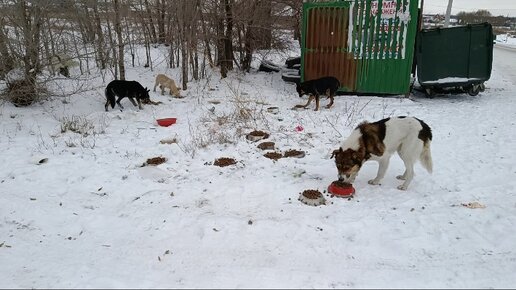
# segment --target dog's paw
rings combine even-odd
[[[406,179],[404,175],[399,175],[395,177],[397,178],[395,179],[401,180],[405,180]]]
[[[373,180],[369,180],[368,183],[368,184],[373,185],[379,185],[380,183],[381,182],[375,179],[371,179]]]
[[[403,184],[401,186],[400,184],[397,188],[397,189],[405,191],[406,189],[407,191],[408,186],[407,186]]]

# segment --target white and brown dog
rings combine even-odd
[[[158,84],[161,90],[161,95],[164,95],[165,89],[169,88],[169,95],[173,95],[177,98],[181,98],[179,90],[181,89],[176,86],[176,82],[172,79],[163,74],[158,74],[156,77],[155,81],[155,85],[153,90],[155,93],[156,89],[157,85],[158,87]]]
[[[377,176],[368,182],[369,184],[378,185],[384,176],[389,164],[390,157],[397,151],[405,166],[405,173],[396,177],[404,182],[397,188],[401,190],[406,190],[413,179],[414,173],[414,165],[419,158],[423,166],[430,174],[433,168],[430,146],[432,138],[432,133],[430,127],[423,121],[413,117],[402,117],[387,118],[373,123],[364,122],[354,129],[349,137],[344,141],[339,149],[333,151],[332,158],[335,157],[335,161],[338,172],[338,177],[341,182],[353,183],[353,182],[364,162],[368,160],[375,160],[379,162],[379,166]]]

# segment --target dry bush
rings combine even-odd
[[[48,90],[44,87],[26,80],[8,80],[6,84],[6,88],[2,94],[2,98],[12,103],[17,107],[23,107],[28,106],[36,102],[44,99],[48,97]]]
[[[61,120],[61,133],[65,133],[65,132],[69,131],[86,136],[90,135],[93,131],[95,127],[88,119],[80,117],[81,116],[71,116],[71,118],[65,117]]]

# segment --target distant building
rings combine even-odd
[[[444,27],[445,17],[444,15],[438,14],[423,14],[422,18],[423,24],[423,28],[427,28]],[[454,26],[458,25],[458,20],[456,16],[451,14],[450,19],[449,26]]]

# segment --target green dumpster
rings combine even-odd
[[[475,96],[485,88],[484,82],[489,80],[491,74],[493,53],[493,42],[494,38],[491,23],[481,23],[455,27],[426,29],[421,30],[418,36],[416,53],[417,73],[418,81],[425,93],[430,96],[437,92],[441,92],[461,90]]]

